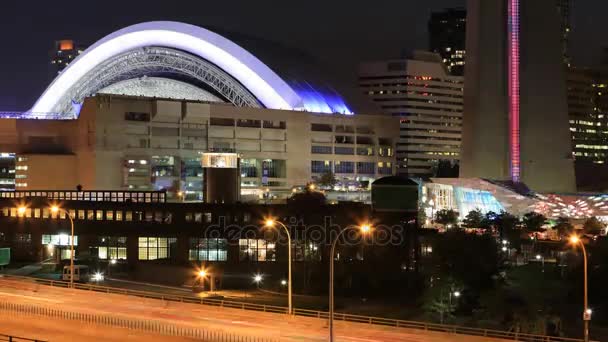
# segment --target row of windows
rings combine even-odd
[[[163,192],[146,192],[124,191],[107,191],[103,192],[85,191],[17,191],[13,192],[4,192],[0,193],[0,198],[16,198],[39,197],[44,197],[53,200],[61,200],[97,201],[118,202],[164,203],[166,199],[166,194]]]
[[[336,161],[335,163],[331,161],[311,161],[311,173],[327,173],[331,172],[338,173],[354,173],[355,167],[355,162],[343,161]],[[379,174],[392,174],[392,162],[380,162],[376,163],[366,162],[357,162],[356,164],[358,173],[363,174],[375,174],[376,165]]]
[[[160,211],[142,211],[86,210],[77,210],[71,209],[67,211],[73,219],[79,220],[102,221],[144,221],[162,223],[171,223],[172,219],[172,214]],[[66,212],[61,211],[54,213],[48,208],[27,208],[21,213],[18,208],[12,208],[4,207],[0,212],[0,216],[9,217],[19,217],[43,219],[67,219]]]

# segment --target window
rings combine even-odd
[[[328,124],[324,124],[312,123],[311,126],[311,130],[313,131],[328,132],[332,132],[333,130],[332,126]]]
[[[185,216],[185,221],[188,222],[192,222],[193,218],[193,214],[191,213],[186,213]]]
[[[332,154],[332,147],[330,146],[323,146],[313,145],[311,148],[311,153],[316,154]]]
[[[389,175],[392,174],[392,163],[390,162],[378,162],[378,173],[381,174]]]
[[[87,210],[87,220],[94,220],[95,214],[94,210]]]
[[[110,221],[114,220],[114,212],[110,210],[108,211],[106,211],[106,220]]]
[[[208,212],[204,213],[204,219],[206,223],[211,223],[212,221],[212,213]]]
[[[139,237],[138,242],[138,260],[147,260],[170,259],[172,253],[173,255],[175,247],[176,249],[177,239],[175,238],[148,237]]]
[[[84,220],[85,218],[85,210],[78,210],[78,219],[80,220]]]
[[[357,173],[359,174],[363,174],[374,175],[375,173],[375,163],[371,162],[358,162],[357,165]]]
[[[31,235],[32,234],[26,233],[16,233],[14,236],[14,240],[16,248],[28,248],[30,247],[32,242]]]
[[[125,120],[130,121],[134,121],[149,122],[150,120],[150,115],[149,113],[135,112],[126,112],[125,115]]]
[[[374,154],[374,148],[370,147],[358,147],[357,150],[357,155],[366,156],[373,156]]]
[[[294,261],[321,261],[321,257],[322,253],[321,249],[317,243],[307,242],[308,241],[294,240],[294,253],[293,257],[292,257]]]
[[[263,123],[263,128],[268,129],[286,129],[286,122],[284,121],[272,121],[264,120]]]
[[[233,127],[235,124],[235,120],[230,118],[212,118],[214,117],[210,118],[210,125],[213,126],[224,126]]]
[[[350,147],[335,147],[335,154],[340,155],[354,155],[354,148]]]
[[[96,213],[96,220],[100,221],[104,219],[104,215],[102,214],[104,214],[103,210],[97,210]]]
[[[204,238],[191,238],[190,241],[189,258],[192,262],[193,260],[202,261],[227,261],[227,240],[214,238],[210,239]]]
[[[240,165],[241,178],[242,177],[257,177],[258,172],[257,169],[257,163],[256,159],[242,159]]]
[[[91,255],[96,256],[101,260],[127,260],[127,237],[113,237],[103,236],[98,238],[97,242],[91,249]]]
[[[323,173],[332,172],[332,162],[330,161],[313,161],[315,160],[311,161],[311,172],[314,173]]]
[[[68,212],[70,218],[75,219],[76,217],[76,210],[70,209]]]
[[[65,234],[61,234],[49,235],[46,234],[42,235],[42,241],[41,241],[43,245],[66,246],[70,246],[71,244],[71,235]],[[74,236],[74,245],[77,246],[78,244],[78,236]]]
[[[261,239],[239,239],[239,261],[256,261],[260,262],[271,261],[276,261],[275,243],[271,242]]]
[[[35,208],[34,211],[34,218],[40,218],[41,216],[41,209],[39,208]]]
[[[115,217],[116,221],[122,221],[123,219],[123,215],[122,211],[116,211],[115,213]]]
[[[350,174],[354,173],[354,162],[336,161],[335,166],[335,173],[342,173],[342,174],[346,173]]]
[[[380,147],[378,150],[378,154],[379,156],[392,157],[393,155],[393,149],[390,147]]]
[[[45,218],[49,218],[50,210],[47,208],[43,208],[42,213],[42,218],[47,219]]]
[[[125,214],[125,221],[132,221],[132,212],[130,211],[126,211]]]

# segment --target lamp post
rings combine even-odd
[[[281,222],[277,220],[270,219],[266,219],[265,226],[271,228],[275,228],[277,224],[282,227],[285,231],[287,235],[288,241],[288,285],[288,314],[291,315],[293,311],[292,300],[292,252],[291,235],[289,230],[286,225]]]
[[[544,264],[545,264],[544,260],[544,256],[543,256],[539,254],[536,255],[536,260],[541,261],[542,265],[542,270],[540,271],[544,273]]]
[[[358,228],[362,233],[366,234],[371,232],[372,228],[369,224],[365,224],[358,227],[356,226],[349,226],[344,229],[340,231],[332,243],[331,247],[330,256],[330,268],[329,291],[329,326],[330,342],[334,342],[334,326],[333,322],[334,316],[334,265],[335,249],[338,241],[341,235],[348,230]]]
[[[584,301],[583,305],[584,337],[584,341],[587,342],[589,341],[589,322],[591,318],[591,310],[588,306],[588,275],[587,268],[588,270],[587,261],[587,255],[586,250],[584,244],[580,238],[576,235],[572,235],[570,238],[570,242],[573,246],[580,245],[583,252],[584,272]]]
[[[70,287],[73,288],[74,286],[74,224],[73,219],[69,213],[65,210],[55,205],[50,207],[50,209],[52,213],[57,214],[58,212],[62,212],[66,214],[70,221],[71,227],[71,231],[70,252]]]

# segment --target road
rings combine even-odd
[[[3,301],[24,304],[34,304],[76,312],[122,316],[135,319],[160,321],[178,326],[199,328],[249,336],[272,338],[282,341],[327,341],[328,330],[326,320],[303,317],[289,317],[285,315],[206,306],[202,305],[171,302],[119,295],[50,287],[23,281],[0,279],[0,296]],[[337,321],[335,327],[337,341],[344,342],[495,342],[504,341],[477,337],[399,328],[387,327]],[[110,337],[95,335],[95,340],[114,340]],[[52,326],[62,326],[60,322],[54,322]],[[26,330],[19,335],[28,335]],[[180,340],[166,338],[167,341]]]

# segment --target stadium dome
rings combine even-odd
[[[37,101],[29,113],[35,118],[72,118],[77,117],[84,99],[98,93],[125,94],[230,103],[239,106],[331,113],[352,114],[342,97],[329,83],[316,76],[322,74],[295,52],[288,56],[275,45],[243,38],[238,42],[256,49],[256,55],[221,35],[200,27],[184,23],[163,21],[138,24],[117,31],[101,39],[75,59],[51,84]],[[270,67],[255,56],[261,54],[274,61]],[[301,67],[293,67],[301,63]]]

